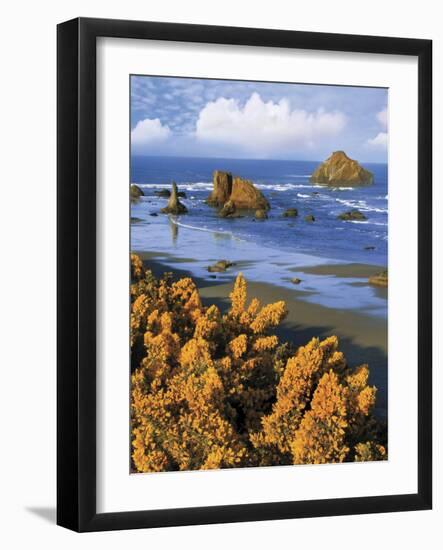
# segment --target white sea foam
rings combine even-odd
[[[288,191],[298,189],[311,189],[318,186],[311,185],[299,184],[284,183],[286,184],[272,184],[254,183],[255,187],[266,190],[275,191]]]
[[[358,200],[350,199],[346,200],[342,199],[335,199],[335,201],[339,203],[352,208],[356,208],[362,211],[367,212],[387,213],[388,209],[373,207],[374,206],[369,206],[365,200]]]
[[[224,234],[232,236],[234,236],[231,232],[219,229],[210,229],[206,227],[196,226],[191,225],[189,224],[185,224],[176,220],[172,218],[171,219],[172,223],[180,227],[193,230],[198,231],[206,232],[214,234]]]
[[[366,221],[360,220],[347,220],[351,223],[358,224],[372,225],[379,226],[386,226],[389,224],[385,223],[379,222],[374,222],[370,220],[364,220]]]
[[[253,183],[259,189],[274,191],[281,191],[281,192],[299,189],[307,189],[322,188],[322,186],[317,185],[313,185],[286,183]],[[195,190],[206,190],[211,191],[213,188],[213,182],[183,182],[177,184],[180,191],[181,190],[186,190],[190,191]],[[151,189],[155,190],[160,189],[170,189],[171,185],[170,183],[151,184],[147,183],[137,183],[136,185],[144,189]]]
[[[301,198],[311,198],[311,195],[304,194],[300,193],[297,193],[297,196]]]

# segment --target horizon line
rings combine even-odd
[[[168,158],[191,159],[205,159],[228,160],[246,160],[250,161],[273,162],[315,162],[320,163],[325,162],[326,158],[324,160],[316,159],[305,159],[283,158],[271,158],[237,157],[228,157],[206,156],[177,155],[150,155],[130,152],[130,157],[157,158]],[[388,165],[388,159],[385,161],[369,161],[356,159],[352,159],[360,163],[373,164],[379,164]]]

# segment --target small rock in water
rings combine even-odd
[[[315,221],[315,217],[311,214],[310,215],[306,215],[304,219],[307,222],[313,222]]]
[[[375,250],[376,247],[374,246],[366,246],[365,245],[364,250]]]
[[[219,212],[218,216],[224,218],[228,217],[232,217],[236,212],[236,208],[234,203],[230,200],[228,200]]]
[[[215,272],[224,272],[230,267],[234,265],[235,265],[235,263],[225,260],[221,260],[210,266],[208,266],[208,272],[212,273]]]
[[[297,284],[297,285],[301,283],[303,281],[299,278],[295,277],[296,278],[292,278],[291,281],[293,284]]]
[[[264,220],[268,218],[267,212],[265,210],[261,209],[255,211],[255,219],[260,220]]]
[[[166,189],[160,189],[162,190],[155,191],[154,194],[155,195],[162,198],[169,198],[171,193],[170,190]]]
[[[283,217],[297,217],[298,215],[298,210],[295,208],[289,208],[283,213]]]
[[[363,213],[356,209],[355,209],[343,213],[339,215],[338,214],[338,219],[340,219],[346,221],[358,221],[365,220],[367,219],[365,215]]]
[[[149,214],[149,215],[153,217],[157,217],[158,215],[158,214],[154,212]]]

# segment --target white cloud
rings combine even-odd
[[[387,128],[387,122],[388,124],[387,115],[387,108],[385,108],[376,114],[377,118],[377,119],[384,128]]]
[[[145,145],[149,145],[153,143],[163,142],[170,136],[171,132],[170,128],[166,125],[162,125],[161,121],[157,118],[155,119],[148,119],[140,120],[131,132],[131,141],[133,146],[139,147]]]
[[[386,149],[388,144],[388,134],[385,132],[379,132],[374,138],[370,139],[369,138],[367,142],[369,146]]]
[[[196,137],[200,140],[236,146],[253,153],[268,153],[276,151],[289,151],[296,146],[302,146],[311,147],[323,138],[339,134],[346,124],[346,116],[340,112],[326,112],[323,108],[313,112],[298,109],[292,110],[289,103],[285,98],[277,102],[270,101],[264,102],[258,93],[254,92],[243,106],[235,99],[227,99],[223,97],[209,103],[200,111],[196,126]]]

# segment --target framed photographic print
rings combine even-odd
[[[431,383],[432,318],[431,314],[432,50],[428,40],[78,18],[58,26],[58,524],[77,531],[90,531],[430,509],[432,504]]]

